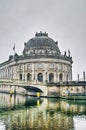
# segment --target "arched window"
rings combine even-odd
[[[51,73],[49,75],[49,82],[54,82],[54,75],[55,74]]]
[[[43,80],[43,74],[41,73],[39,73],[37,77],[38,81],[42,82]]]
[[[22,74],[20,74],[20,80],[22,80]]]
[[[59,76],[59,81],[62,81],[63,79],[62,72]]]
[[[31,81],[31,74],[29,72],[27,75],[27,80],[30,81]]]
[[[68,81],[68,73],[66,76],[66,80]]]

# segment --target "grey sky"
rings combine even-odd
[[[34,37],[36,31],[37,32],[42,31],[46,31],[49,35],[50,37],[59,42],[59,47],[62,53],[66,50],[70,49],[73,60],[74,61],[73,66],[73,79],[77,79],[77,73],[79,73],[81,78],[83,74],[83,70],[85,70],[86,71],[86,27],[86,0],[0,0],[0,50],[0,63],[6,61],[4,60],[8,60],[9,55],[14,53],[13,52],[13,46],[15,42],[16,48],[16,52],[21,55],[24,47],[24,42],[28,41],[31,37]]]

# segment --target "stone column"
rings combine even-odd
[[[16,65],[12,67],[13,73],[13,79],[16,80],[16,76],[17,72],[16,74],[17,68],[16,70]]]
[[[35,78],[35,71],[34,73],[35,66],[33,62],[32,67],[32,82],[34,82]]]
[[[25,64],[23,64],[22,71],[23,69],[22,77],[22,81],[25,81]]]
[[[27,81],[27,64],[25,64],[24,67],[24,71],[25,81]]]
[[[57,72],[54,72],[54,82],[56,82],[56,78]]]
[[[45,84],[48,80],[47,75],[47,64],[44,64],[44,69],[43,78],[43,82],[45,82]]]
[[[34,80],[37,84],[38,79],[37,81],[37,73],[38,75],[37,69],[37,65],[38,64],[34,63]]]
[[[16,69],[16,78],[17,82],[19,79],[19,75],[18,70],[19,72],[19,66],[17,64]]]
[[[65,81],[65,75],[64,68],[64,64],[61,65],[63,65],[62,72],[63,77],[63,81]]]

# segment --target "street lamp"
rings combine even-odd
[[[85,82],[85,71],[83,71],[83,78]]]

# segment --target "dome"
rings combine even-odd
[[[26,54],[30,54],[30,52],[34,53],[35,52],[39,52],[37,51],[41,49],[43,52],[43,50],[47,51],[47,55],[49,51],[50,54],[51,51],[55,53],[60,54],[60,51],[58,47],[58,42],[56,42],[52,39],[49,37],[48,38],[48,34],[45,32],[46,33],[39,32],[41,33],[36,33],[34,38],[30,39],[26,44],[25,42],[25,47],[23,53]]]

